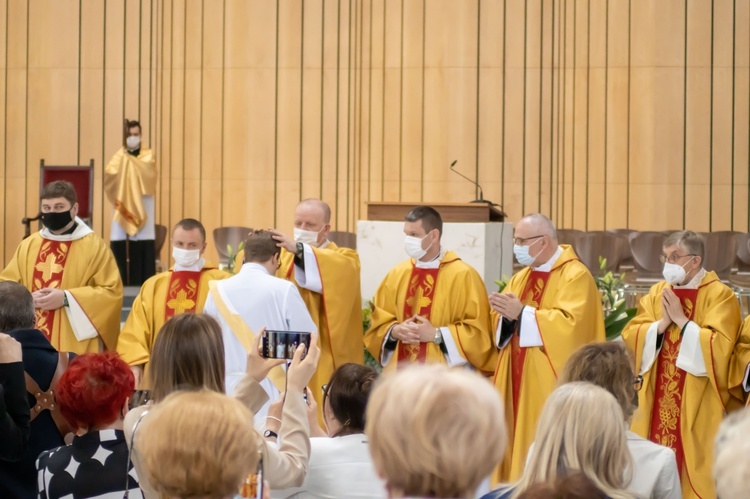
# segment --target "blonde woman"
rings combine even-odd
[[[548,398],[542,410],[536,433],[535,443],[520,481],[508,488],[497,490],[483,497],[489,499],[519,498],[528,488],[540,483],[554,483],[559,477],[581,472],[606,496],[613,499],[622,499],[635,497],[625,490],[630,480],[631,459],[625,438],[623,413],[615,398],[606,390],[590,383],[572,382],[558,387]]]
[[[369,439],[371,452],[376,471],[385,481],[388,497],[473,498],[477,488],[501,460],[507,444],[503,406],[498,394],[488,380],[475,373],[460,369],[451,369],[443,364],[412,366],[385,376],[374,388],[367,406],[365,432]]]
[[[253,427],[253,414],[239,401],[217,392],[205,390],[198,392],[174,392],[151,410],[135,437],[135,443],[147,471],[148,478],[153,487],[162,497],[173,498],[209,497],[222,499],[236,497],[246,477],[257,471],[260,455],[261,437]],[[186,435],[200,435],[200,438],[186,438]]]
[[[633,358],[624,343],[616,341],[593,343],[580,348],[570,357],[560,378],[560,384],[578,381],[590,382],[607,390],[616,398],[623,412],[626,426],[630,425],[631,418],[637,408],[638,395],[643,379],[635,374]],[[623,428],[626,435],[628,448],[633,460],[633,469],[632,480],[627,488],[637,496],[656,499],[682,499],[682,492],[675,454],[670,448],[657,444]]]

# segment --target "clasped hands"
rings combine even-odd
[[[661,303],[662,313],[662,319],[658,322],[657,329],[659,334],[664,333],[670,324],[674,323],[681,331],[689,320],[685,314],[680,300],[671,288],[665,288],[662,293]]]
[[[524,306],[518,297],[512,293],[503,293],[493,292],[489,297],[489,302],[492,309],[493,310],[503,317],[512,320],[517,320],[519,319]]]
[[[435,334],[436,327],[431,324],[429,320],[419,315],[415,315],[405,321],[394,326],[391,331],[391,337],[405,344],[416,344],[434,342],[436,333]]]
[[[60,289],[46,288],[45,288],[32,292],[32,296],[34,303],[34,307],[38,309],[47,310],[56,310],[64,306],[64,291]]]

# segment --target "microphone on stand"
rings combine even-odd
[[[478,188],[479,192],[479,198],[470,202],[472,203],[483,203],[493,205],[494,203],[483,198],[483,191],[479,183],[467,177],[459,172],[454,168],[458,160],[454,160],[449,167],[451,171],[457,174],[463,178],[467,180],[473,184]]]
[[[477,187],[479,194],[479,198],[470,202],[473,203],[483,203],[495,207],[499,208],[499,212],[503,219],[508,215],[503,211],[502,206],[488,200],[485,200],[483,196],[483,191],[481,186],[478,182],[467,177],[458,171],[454,168],[458,161],[459,160],[454,160],[450,165],[449,169],[463,178],[467,180]]]

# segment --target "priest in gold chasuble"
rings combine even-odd
[[[665,280],[654,285],[646,296],[641,299],[637,314],[623,331],[622,338],[635,355],[635,369],[643,378],[643,388],[639,393],[639,409],[632,420],[631,431],[674,450],[680,474],[683,498],[716,498],[712,473],[714,440],[718,427],[726,413],[742,406],[742,390],[730,381],[730,362],[740,327],[740,308],[734,292],[720,281],[716,274],[703,268],[704,244],[702,237],[693,232],[683,231],[671,234],[664,242],[662,259],[665,263],[663,272]]]
[[[76,216],[78,212],[77,195],[71,183],[63,181],[56,181],[44,186],[41,196],[41,205],[43,229],[22,241],[11,260],[0,275],[0,281],[14,281],[23,284],[32,294],[36,310],[36,328],[43,332],[54,348],[60,351],[83,353],[115,349],[120,328],[120,314],[122,307],[123,287],[114,258],[106,243]]]
[[[344,363],[364,364],[364,357],[360,279],[360,260],[356,250],[338,246],[326,238],[330,230],[331,211],[329,205],[318,199],[307,199],[300,202],[295,210],[293,238],[277,230],[270,230],[281,250],[280,263],[276,275],[295,284],[319,333],[318,345],[320,352],[318,367],[310,382],[310,388],[319,406],[319,411],[323,411],[321,386],[327,384],[334,371]]]
[[[555,228],[550,219],[541,214],[531,214],[518,221],[514,233],[514,253],[518,261],[526,267],[512,277],[502,293],[492,293],[490,297],[492,328],[497,346],[500,350],[494,382],[505,402],[506,422],[509,434],[509,444],[504,461],[493,476],[493,482],[509,482],[519,478],[525,466],[528,449],[534,440],[538,418],[547,397],[557,385],[558,377],[571,354],[586,343],[605,341],[605,334],[601,298],[592,275],[570,246],[558,244]]]
[[[145,389],[149,388],[148,363],[158,333],[164,323],[175,315],[186,313],[201,313],[209,290],[208,282],[231,277],[228,273],[207,264],[202,257],[206,247],[206,233],[202,223],[193,219],[183,219],[175,225],[172,235],[172,255],[175,261],[174,268],[150,278],[144,283],[134,303],[118,340],[117,349],[123,359],[130,365],[136,377],[136,386]]]
[[[412,363],[443,363],[453,366],[469,365],[489,375],[494,369],[496,358],[489,327],[489,306],[483,281],[477,272],[451,251],[447,251],[441,246],[442,222],[440,214],[430,206],[415,207],[405,218],[405,251],[411,258],[394,267],[386,276],[380,285],[373,300],[374,307],[370,327],[365,336],[365,343],[368,350],[387,371]]]

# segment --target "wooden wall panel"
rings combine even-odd
[[[141,119],[145,144],[154,148],[160,173],[156,221],[170,227],[182,217],[198,217],[210,230],[223,225],[276,226],[290,233],[296,201],[321,196],[331,204],[335,230],[353,230],[368,200],[467,202],[477,196],[476,189],[447,169],[456,158],[458,171],[481,181],[486,198],[502,203],[511,220],[540,209],[563,227],[593,230],[606,228],[724,230],[750,230],[750,0],[683,1],[497,0],[114,0],[0,1],[0,87],[4,91],[0,128],[3,167],[1,179],[0,255],[6,263],[23,234],[20,219],[38,209],[38,159],[73,164],[96,160],[94,230],[108,238],[112,209],[102,193],[102,167],[122,142],[122,118]]]

